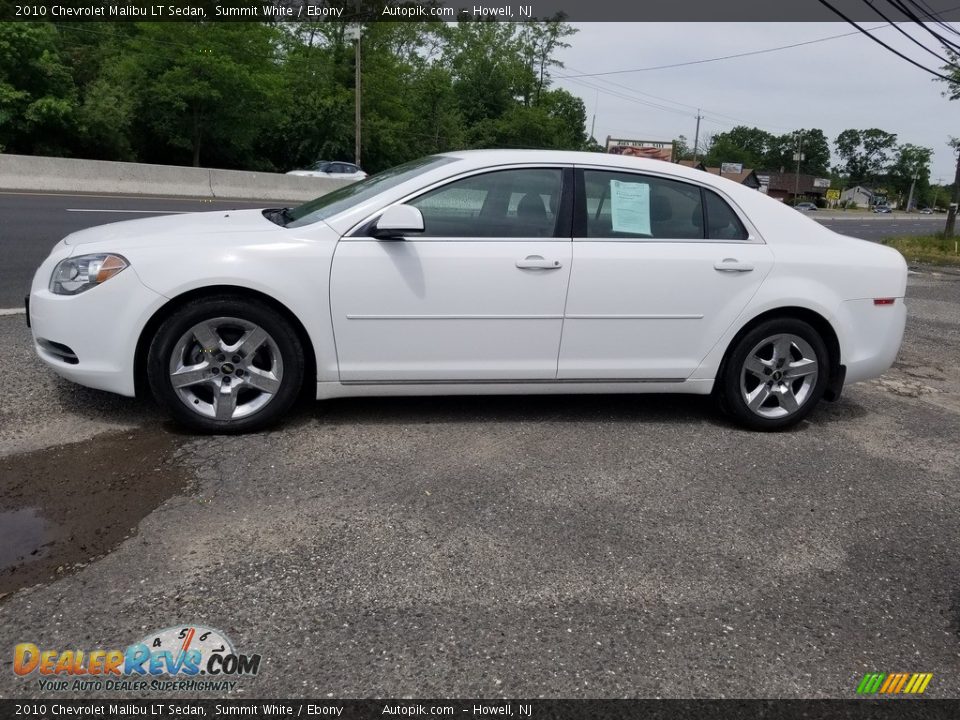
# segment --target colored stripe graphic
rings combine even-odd
[[[857,694],[872,694],[877,692],[886,676],[884,673],[867,673],[864,677],[857,689]]]
[[[933,677],[932,673],[867,673],[863,677],[856,690],[856,694],[923,694]]]

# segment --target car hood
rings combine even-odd
[[[249,210],[245,209],[171,215],[118,222],[94,227],[78,231],[64,238],[64,243],[71,246],[105,241],[146,240],[159,241],[167,238],[171,241],[181,241],[188,236],[209,235],[224,233],[282,231],[280,227],[268,220],[259,209]]]

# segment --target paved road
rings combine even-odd
[[[278,206],[278,201],[249,202],[107,196],[40,194],[0,192],[0,253],[5,260],[0,266],[0,310],[21,306],[35,270],[54,244],[67,234],[90,226],[170,212],[189,212],[247,207]],[[943,216],[918,216],[912,219],[903,219],[899,216],[861,215],[851,218],[816,218],[835,231],[876,241],[892,235],[929,233],[942,227]]]
[[[244,696],[850,697],[865,671],[934,672],[927,697],[960,696],[960,398],[960,276],[923,272],[910,278],[908,332],[898,364],[885,378],[849,388],[840,403],[826,405],[792,433],[753,435],[716,418],[705,399],[689,397],[598,397],[348,400],[303,406],[277,431],[242,437],[192,437],[178,434],[150,405],[58,382],[34,360],[22,318],[0,318],[0,507],[44,544],[35,562],[53,564],[0,604],[0,697],[37,696],[37,684],[10,673],[10,647],[25,640],[58,649],[123,647],[157,628],[196,622],[225,631],[242,652],[263,654],[262,674],[239,683],[234,693]]]
[[[52,246],[69,233],[92,226],[170,212],[191,212],[237,208],[277,206],[276,202],[249,203],[237,201],[211,201],[205,200],[109,196],[45,194],[0,192],[0,254],[5,260],[0,266],[0,309],[21,306],[37,267],[48,254]]]
[[[827,227],[839,233],[874,241],[880,241],[885,238],[901,235],[924,235],[942,231],[945,223],[945,217],[941,215],[905,217],[897,215],[893,216],[842,218],[816,219]]]

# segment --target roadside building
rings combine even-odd
[[[753,169],[746,168],[742,168],[740,172],[722,172],[721,168],[717,167],[707,167],[701,162],[695,163],[689,160],[682,160],[679,164],[716,175],[724,177],[757,190],[761,190],[761,182],[756,173]]]
[[[815,202],[819,200],[824,201],[826,193],[830,186],[830,180],[826,178],[819,178],[809,174],[790,172],[768,171],[758,171],[757,176],[760,182],[766,185],[768,195],[784,202],[808,201]]]
[[[858,185],[847,189],[842,192],[840,198],[841,203],[853,203],[854,206],[860,208],[869,208],[877,203],[877,195],[872,189]]]

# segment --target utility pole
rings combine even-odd
[[[948,238],[953,236],[955,227],[958,203],[960,203],[960,154],[958,154],[954,185],[953,201],[950,203],[944,232],[944,236]]]
[[[599,90],[596,91],[594,110],[591,124],[590,137],[591,140],[595,140],[595,134],[594,136],[596,118],[598,106],[599,98]]]
[[[345,35],[347,38],[355,41],[355,164],[359,167],[361,162],[361,49],[362,25],[356,24],[352,24],[347,27]]]
[[[906,207],[906,211],[910,212],[914,194],[915,184],[919,174],[919,168],[916,168],[912,180],[908,196]]]
[[[798,149],[796,154],[797,168],[796,166],[795,182],[794,205],[797,203],[798,197],[800,165],[803,158],[802,151],[803,131],[797,131],[798,137]]]
[[[700,109],[698,107],[697,111],[696,122],[695,139],[693,149],[693,162],[695,166],[697,161],[698,155],[698,148],[699,136],[700,122],[702,118],[700,113]]]

